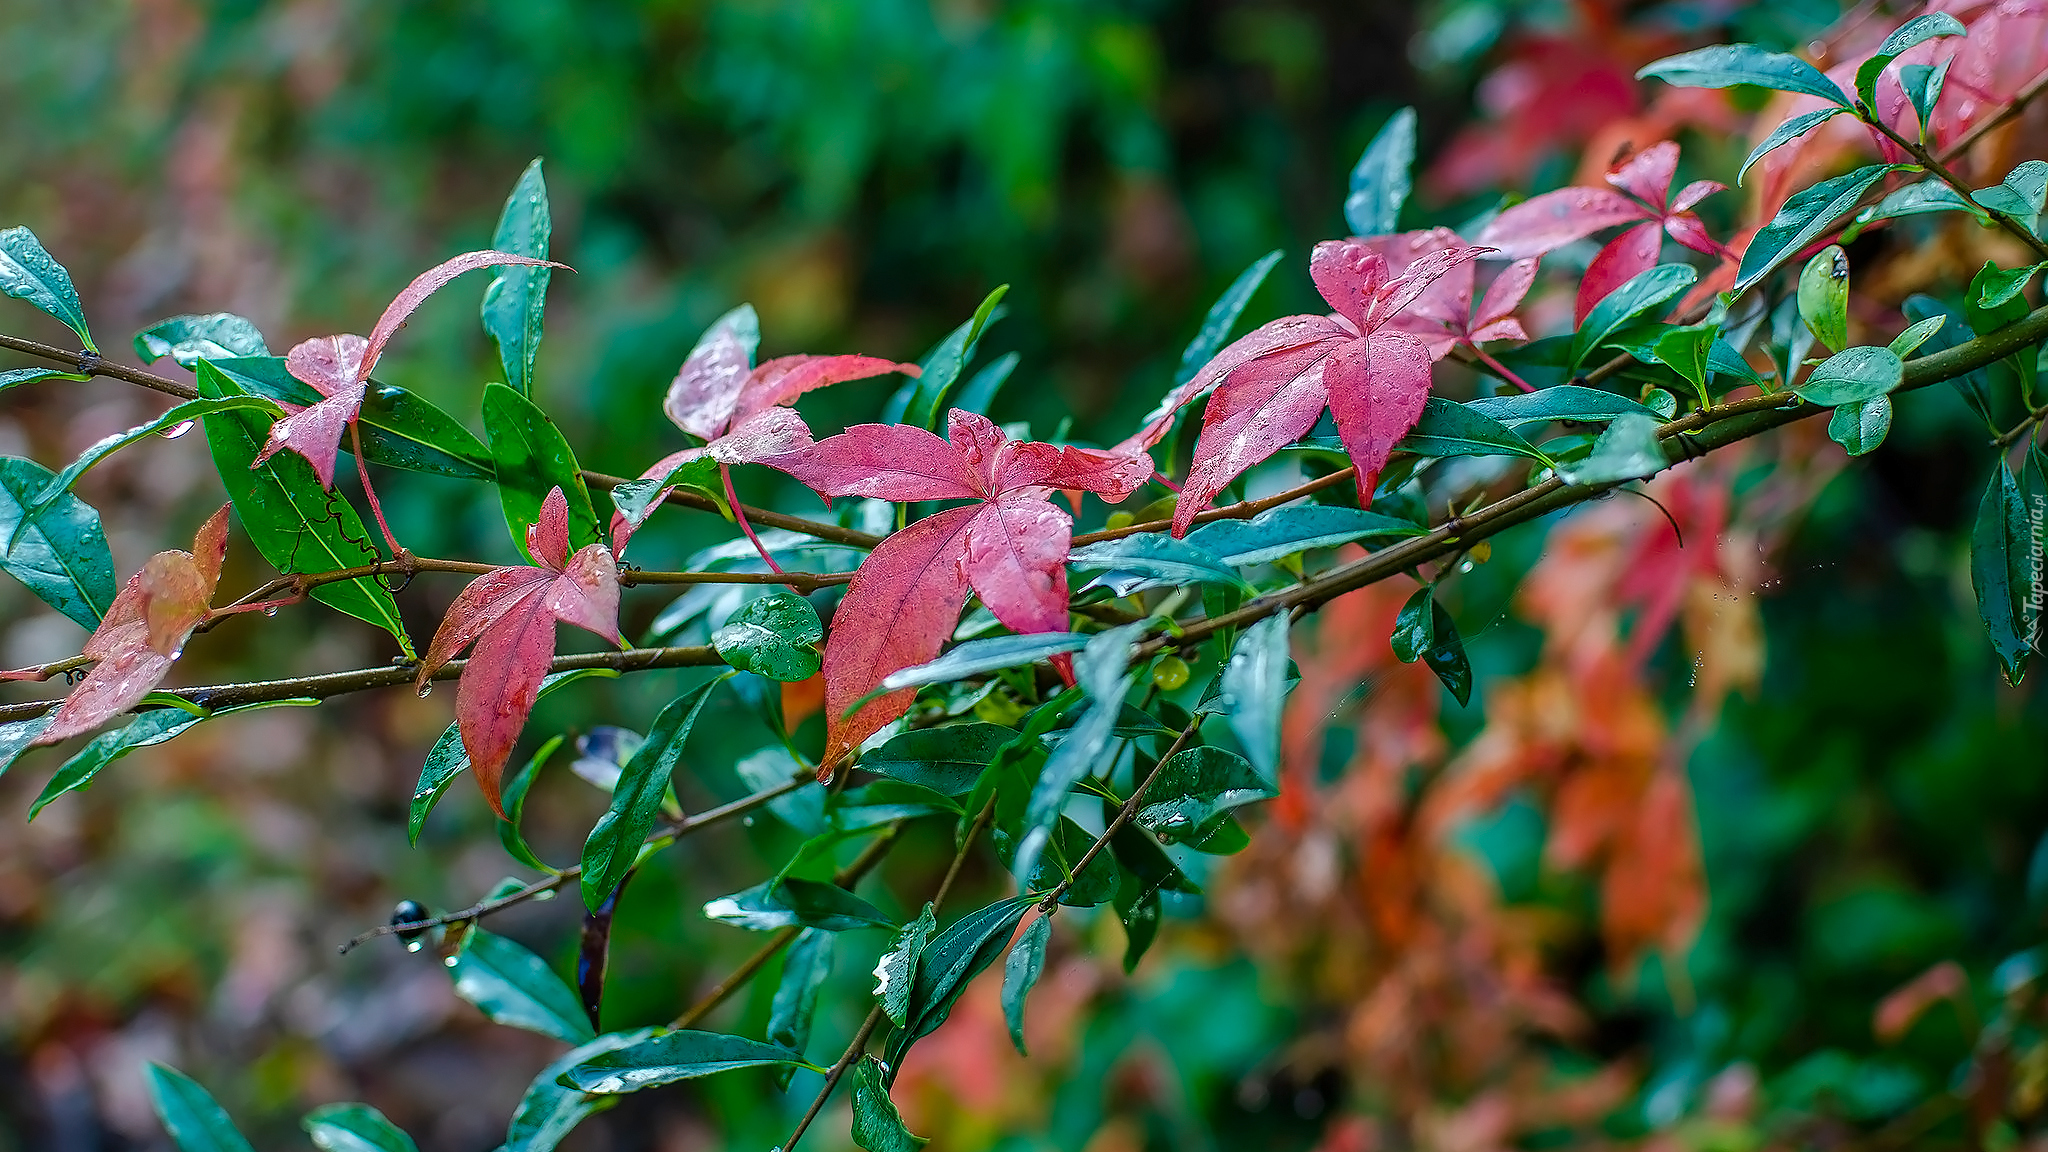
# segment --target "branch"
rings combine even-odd
[[[1262,499],[1245,501],[1219,508],[1212,508],[1196,515],[1194,523],[1199,525],[1222,519],[1250,518],[1262,512],[1352,479],[1356,473],[1355,467],[1347,467]],[[1123,527],[1082,534],[1072,538],[1072,546],[1076,547],[1148,532],[1165,531],[1173,526],[1170,519],[1131,524]]]
[[[750,522],[797,532],[814,538],[864,549],[872,549],[881,543],[882,537],[832,524],[747,505],[738,505]],[[665,502],[696,510],[722,514],[718,505],[711,499],[677,487],[668,493]],[[589,485],[607,490],[629,482],[627,478],[586,470],[581,474]]]
[[[0,335],[0,346],[47,360],[67,365],[79,373],[90,376],[104,376],[135,384],[185,400],[199,399],[197,390],[193,386],[140,369],[110,362],[95,354],[81,351],[76,352],[8,335]]]
[[[543,896],[580,877],[581,865],[575,865],[499,898],[479,902],[459,911],[416,921],[385,924],[359,934],[338,947],[338,952],[344,954],[369,941],[383,936],[414,933],[449,924],[476,921],[482,917]],[[701,829],[752,810],[814,781],[809,772],[779,785],[671,823],[667,829],[649,837],[648,843],[665,846]]]
[[[1137,785],[1112,820],[1071,868],[1067,877],[1052,889],[1039,904],[1040,913],[1051,916],[1057,909],[1058,902],[1115,835],[1134,817],[1142,797],[1168,760],[1179,751],[1200,727],[1202,717],[1198,714],[1181,732],[1148,773]]]
[[[2048,69],[2044,69],[2017,92],[2013,98],[1998,113],[1976,125],[1942,152],[1939,159],[1943,164],[1951,163],[1966,153],[1987,135],[2020,114],[2029,103],[2048,89]]]
[[[1960,195],[1968,203],[1974,203],[1973,190],[1939,159],[1930,154],[1924,146],[1899,134],[1859,101],[1856,111],[1859,118],[1878,131]],[[2019,222],[2004,212],[1984,208],[2001,227],[2028,246],[2042,259],[2048,259],[2048,244]]]

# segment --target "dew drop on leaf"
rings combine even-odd
[[[158,434],[165,439],[176,439],[188,432],[193,426],[194,422],[187,420],[179,423],[169,428],[163,430]]]

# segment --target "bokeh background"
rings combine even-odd
[[[912,1125],[950,1149],[1662,1146],[1878,1146],[1954,1120],[1947,1090],[1998,1001],[1992,971],[2042,934],[2029,863],[2048,814],[2048,711],[2036,690],[2000,688],[1969,597],[1965,529],[1980,488],[1981,434],[1945,389],[1906,403],[1891,446],[1851,469],[1809,428],[1664,496],[1693,534],[1680,550],[1653,508],[1606,505],[1551,532],[1524,529],[1463,583],[1457,605],[1482,681],[1466,710],[1383,651],[1400,588],[1353,599],[1298,636],[1306,681],[1288,736],[1295,795],[1259,822],[1254,846],[1173,907],[1160,945],[1128,976],[1114,917],[1063,916],[1052,969],[1033,1002],[1031,1061],[1009,1051],[991,986],[970,996],[901,1082]],[[75,274],[104,346],[165,314],[227,310],[257,320],[273,346],[364,326],[420,267],[488,242],[502,198],[530,159],[544,157],[564,273],[555,276],[537,391],[590,468],[629,475],[682,442],[657,412],[662,389],[706,322],[741,300],[761,312],[764,354],[858,351],[912,360],[1004,282],[1009,310],[984,349],[1022,356],[996,417],[1117,436],[1162,392],[1203,308],[1240,268],[1276,246],[1292,256],[1252,308],[1257,321],[1310,306],[1299,256],[1339,233],[1347,167],[1393,108],[1419,108],[1423,173],[1411,220],[1456,225],[1499,200],[1599,171],[1614,123],[1686,141],[1689,174],[1727,176],[1748,148],[1742,109],[1646,100],[1633,68],[1698,41],[1820,44],[1843,10],[1828,0],[1310,2],[1306,0],[453,0],[425,5],[346,0],[7,0],[0,8],[0,223],[28,223]],[[333,947],[407,898],[459,908],[513,870],[473,789],[452,789],[416,848],[404,836],[413,779],[452,702],[398,691],[212,725],[127,760],[25,824],[52,758],[25,757],[0,789],[0,1150],[164,1149],[137,1068],[167,1060],[208,1084],[264,1149],[302,1146],[295,1118],[317,1102],[368,1099],[434,1152],[490,1149],[551,1042],[491,1025],[453,996],[438,962],[385,941],[343,957]],[[757,943],[698,917],[702,901],[755,882],[798,838],[769,817],[687,841],[629,889],[616,938],[608,1026],[670,1018]],[[772,1146],[809,1098],[742,1075],[630,1099],[565,1145],[590,1152]],[[186,538],[220,494],[195,436],[128,451],[88,477],[122,570]],[[217,629],[179,665],[183,682],[362,666],[389,658],[388,641],[332,614],[303,609]],[[159,398],[107,380],[11,391],[0,406],[0,451],[53,464],[161,409]],[[419,312],[379,374],[468,415],[497,362],[474,318],[480,277]],[[492,495],[408,476],[391,510],[399,535],[424,553],[513,559]],[[691,677],[665,673],[581,685],[542,705],[529,734],[644,722]],[[693,809],[742,792],[733,764],[768,737],[738,705],[696,741],[680,791]],[[530,838],[549,859],[570,861],[604,797],[555,769],[527,805]],[[80,631],[6,587],[0,661],[16,667],[76,652]],[[950,844],[932,829],[887,860],[873,899],[913,913]],[[567,966],[578,920],[569,900],[529,906],[491,925]],[[815,1048],[831,1050],[860,1019],[866,953],[842,953]],[[1982,254],[1917,232],[1916,285],[1960,289]],[[724,531],[679,514],[647,530],[641,563],[668,567]],[[890,385],[872,381],[806,402],[816,428],[872,417]],[[1625,681],[1588,681],[1571,649],[1646,636]],[[2041,1106],[2048,1056],[2023,1028],[1997,1072]],[[1946,961],[1907,1028],[1873,1030],[1886,994]],[[420,636],[460,585],[426,579],[405,602]],[[773,981],[761,980],[713,1025],[757,1031]],[[45,317],[10,306],[0,329],[63,343]],[[803,493],[751,476],[754,499],[812,512]],[[1677,581],[1670,604],[1630,591],[1644,569]],[[267,576],[238,537],[227,587]],[[663,607],[651,591],[628,597],[629,635]],[[971,894],[998,895],[1001,870],[976,862]],[[828,1113],[812,1147],[844,1146],[845,1124]]]

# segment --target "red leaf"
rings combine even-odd
[[[808,391],[838,383],[897,373],[915,378],[921,375],[920,366],[861,355],[818,356],[796,355],[770,360],[755,369],[739,396],[731,418],[734,424],[742,423],[750,416],[772,406],[788,405]]]
[[[1152,448],[1163,438],[1181,409],[1197,397],[1209,391],[1237,369],[1254,360],[1310,345],[1346,333],[1329,316],[1299,315],[1271,321],[1228,345],[1193,378],[1171,391],[1149,415],[1140,430],[1118,445],[1116,451],[1134,454]]]
[[[1667,140],[1654,144],[1635,153],[1610,169],[1605,177],[1609,183],[1636,197],[1661,213],[1665,209],[1668,190],[1676,171],[1680,148],[1675,142]]]
[[[1526,340],[1527,336],[1519,322],[1511,318],[1532,286],[1539,262],[1534,258],[1515,261],[1499,274],[1488,288],[1465,336],[1469,342],[1479,343],[1500,339]]]
[[[1499,249],[1505,256],[1516,259],[1538,256],[1612,226],[1657,216],[1643,205],[1617,192],[1596,188],[1570,187],[1539,195],[1502,212],[1482,231],[1478,242]]]
[[[1582,324],[1587,314],[1604,298],[1632,278],[1654,266],[1661,248],[1663,229],[1659,223],[1652,221],[1630,228],[1604,246],[1591,262],[1581,282],[1574,308],[1574,325]]]
[[[50,744],[91,731],[137,703],[162,681],[194,629],[207,618],[225,554],[229,506],[224,506],[203,524],[195,536],[193,551],[169,550],[156,554],[124,586],[81,652],[98,663],[62,704],[34,743]]]
[[[1330,406],[1342,440],[1355,465],[1361,500],[1367,503],[1396,443],[1417,423],[1426,405],[1431,381],[1429,356],[1418,340],[1401,333],[1382,331],[1333,355],[1324,371]]]
[[[271,427],[265,446],[252,462],[252,467],[262,465],[280,450],[290,450],[308,460],[323,489],[331,488],[342,437],[359,412],[367,391],[363,383],[350,383],[337,389],[326,399],[276,421]]]
[[[1331,352],[1349,342],[1340,337],[1254,361],[1227,378],[1210,401],[1204,415],[1202,431],[1176,507],[1173,534],[1184,535],[1194,519],[1230,481],[1307,432],[1330,401],[1324,375]]]
[[[543,565],[505,567],[482,575],[459,594],[441,623],[418,670],[416,683],[423,689],[437,671],[474,642],[475,649],[459,681],[456,708],[458,728],[481,791],[501,816],[499,789],[503,768],[531,710],[555,650],[555,623],[571,624],[619,643],[617,563],[603,544],[594,543],[568,556],[567,505],[558,487],[545,499],[538,522],[528,530],[529,548]]]
[[[789,460],[769,462],[825,497],[860,496],[895,501],[934,499],[977,499],[990,495],[972,463],[955,447],[929,431],[913,425],[862,424],[817,442],[813,448]]]
[[[1072,519],[1045,499],[1014,494],[981,506],[966,529],[962,562],[964,574],[981,600],[1003,625],[1020,634],[1063,631],[1069,626],[1065,563],[1070,549]]]
[[[389,304],[371,331],[357,376],[357,380],[367,380],[388,341],[422,303],[435,292],[460,275],[487,267],[510,265],[543,266],[574,271],[564,264],[500,251],[482,250],[461,254],[420,274]]]
[[[752,308],[741,307],[721,317],[700,338],[671,383],[663,404],[664,411],[682,430],[709,441],[725,430],[750,372],[758,334]]]

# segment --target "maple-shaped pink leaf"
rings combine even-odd
[[[949,412],[948,439],[911,425],[858,425],[800,451],[763,460],[827,497],[862,496],[895,501],[968,499],[975,503],[940,511],[886,538],[859,567],[835,615],[823,660],[828,731],[824,762],[830,764],[905,711],[915,693],[907,688],[870,701],[849,718],[845,712],[892,673],[937,657],[971,592],[1009,629],[1022,634],[1064,630],[1069,622],[1065,563],[1070,551],[1072,520],[1049,500],[1055,490],[1083,490],[1117,502],[1144,485],[1154,470],[1149,456],[1014,440],[985,417],[956,409]]]
[[[1529,386],[1479,346],[1487,342],[1505,340],[1527,341],[1528,335],[1514,315],[1533,284],[1538,258],[1516,260],[1494,278],[1475,309],[1476,261],[1467,261],[1452,268],[1421,293],[1407,309],[1394,316],[1387,327],[1417,337],[1435,362],[1461,346],[1526,391]],[[1360,240],[1387,261],[1388,276],[1401,277],[1422,256],[1465,245],[1450,229],[1438,228]]]
[[[742,305],[716,320],[699,340],[671,383],[662,409],[681,430],[707,442],[703,447],[686,449],[659,460],[643,472],[639,480],[662,478],[694,459],[709,457],[723,469],[738,463],[765,463],[771,457],[811,443],[808,430],[772,415],[807,392],[830,385],[899,372],[914,378],[921,374],[920,366],[861,355],[787,355],[753,366],[753,357],[759,341],[758,322],[752,306]],[[641,522],[616,511],[610,525],[615,555],[621,555]],[[650,511],[664,500],[671,489],[663,488],[644,506]],[[799,442],[787,438],[794,429],[803,429]]]
[[[1182,536],[1227,483],[1307,432],[1327,406],[1356,468],[1360,492],[1367,501],[1395,445],[1420,418],[1430,390],[1430,355],[1422,340],[1394,325],[1444,275],[1491,250],[1459,244],[1415,259],[1401,277],[1390,276],[1386,260],[1365,242],[1348,240],[1320,242],[1311,256],[1310,275],[1335,314],[1281,318],[1258,329],[1223,350],[1195,379],[1215,386],[1175,512],[1174,533]]]
[[[1640,150],[1612,167],[1604,177],[1616,190],[1575,186],[1544,193],[1500,213],[1482,232],[1478,243],[1495,247],[1513,259],[1533,258],[1614,225],[1636,224],[1604,246],[1587,268],[1575,305],[1575,323],[1582,322],[1593,306],[1625,282],[1656,264],[1663,234],[1696,251],[1725,258],[1727,250],[1710,236],[1692,208],[1709,194],[1726,190],[1726,185],[1706,180],[1691,182],[1672,197],[1670,190],[1681,150],[1675,142],[1665,140]]]
[[[567,502],[559,486],[545,498],[538,521],[528,529],[528,549],[541,565],[502,567],[477,578],[454,600],[417,672],[417,685],[424,690],[434,673],[474,643],[474,648],[457,684],[456,717],[463,745],[483,796],[502,817],[500,786],[503,769],[530,713],[556,650],[556,622],[574,625],[618,644],[618,585],[616,561],[602,543],[593,543],[570,555]]]
[[[123,587],[81,652],[97,662],[85,679],[65,700],[34,743],[50,744],[91,731],[138,703],[163,680],[195,627],[207,619],[224,560],[230,507],[224,505],[198,529],[192,551],[172,550],[157,553]]]
[[[287,404],[292,413],[276,422],[253,465],[261,465],[277,452],[289,450],[307,459],[323,487],[331,487],[341,439],[361,409],[370,375],[388,341],[426,298],[464,272],[500,265],[542,265],[566,269],[568,265],[487,249],[461,254],[419,275],[388,306],[367,338],[352,334],[315,337],[293,347],[285,357],[288,373],[315,389],[324,399],[303,409]]]

